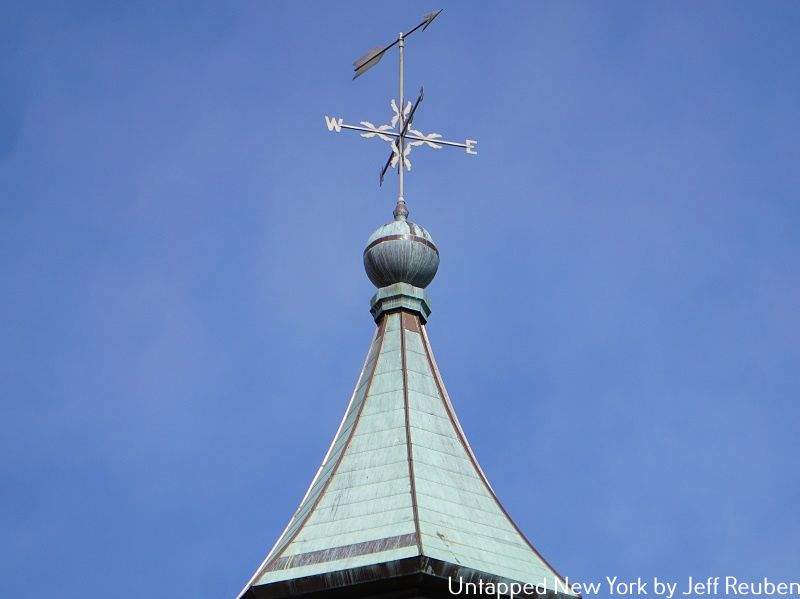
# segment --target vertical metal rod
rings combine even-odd
[[[404,40],[403,33],[400,31],[399,38],[399,106],[400,110],[399,129],[402,133],[405,122],[404,107]],[[399,180],[399,193],[398,202],[404,202],[404,171],[403,167],[404,159],[404,141],[402,137],[397,140],[399,153],[398,170]]]

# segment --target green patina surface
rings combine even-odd
[[[392,285],[378,289],[371,299],[371,313],[377,323],[385,313],[397,310],[404,309],[418,314],[424,324],[431,314],[430,300],[423,289],[404,283],[396,283]]]
[[[377,330],[351,402],[330,449],[299,508],[251,583],[258,585],[422,555],[515,581],[539,584],[545,579],[549,589],[556,589],[557,574],[528,543],[499,504],[466,442],[438,373],[418,314],[396,312],[385,315]]]

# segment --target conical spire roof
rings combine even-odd
[[[337,588],[421,572],[439,578],[529,583],[546,587],[549,593],[571,595],[558,574],[530,544],[500,504],[475,457],[459,423],[435,361],[424,325],[430,306],[424,291],[401,281],[379,289],[371,303],[377,327],[363,367],[343,419],[323,462],[291,521],[241,595],[245,597],[279,597]],[[416,248],[397,246],[398,260],[407,260]],[[389,234],[385,242],[409,241]],[[435,249],[428,233],[418,235]]]

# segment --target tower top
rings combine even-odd
[[[330,130],[355,129],[391,142],[393,153],[386,165],[398,164],[400,187],[393,220],[373,231],[364,249],[364,264],[368,277],[378,289],[371,301],[371,312],[377,325],[364,365],[340,425],[318,471],[288,525],[243,590],[239,599],[314,599],[414,597],[433,599],[452,597],[451,583],[492,584],[497,596],[523,596],[541,599],[578,599],[574,592],[520,531],[494,493],[465,436],[436,365],[425,327],[431,306],[424,289],[435,277],[439,264],[439,251],[427,230],[409,220],[403,192],[403,166],[410,169],[407,155],[413,145],[457,145],[474,154],[474,141],[461,144],[439,140],[438,133],[425,136],[409,127],[422,97],[403,108],[403,33],[396,42],[371,52],[355,63],[357,77],[376,64],[389,47],[400,46],[400,103],[391,102],[396,115],[391,124],[377,127],[363,120],[360,128],[326,117]],[[426,28],[439,12],[435,12],[410,32]]]

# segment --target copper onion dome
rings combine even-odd
[[[439,252],[427,230],[419,225],[407,220],[408,211],[401,199],[394,211],[394,220],[378,228],[369,238],[364,253],[364,266],[369,279],[376,287],[381,288],[398,283],[406,283],[419,288],[426,288],[435,277],[439,264]]]

